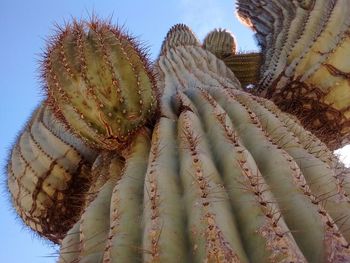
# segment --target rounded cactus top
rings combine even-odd
[[[161,55],[163,55],[172,48],[174,48],[178,46],[191,45],[196,46],[200,46],[200,42],[196,36],[193,32],[187,25],[183,24],[176,24],[169,30],[162,44],[161,49]]]
[[[73,132],[81,136],[89,144],[101,149],[117,149],[123,147],[130,137],[152,117],[156,109],[157,101],[155,79],[144,51],[133,38],[122,31],[120,27],[115,27],[108,23],[93,19],[92,21],[74,22],[59,29],[59,34],[52,39],[45,54],[42,71],[50,104],[54,110],[55,114],[69,126]]]
[[[203,47],[207,50],[208,50],[217,56],[217,57],[222,58],[236,53],[236,42],[234,36],[228,31],[224,29],[215,29],[209,33],[205,38],[203,42]]]

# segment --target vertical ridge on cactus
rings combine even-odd
[[[238,12],[240,16],[251,21],[253,27],[257,33],[257,38],[262,48],[264,57],[261,69],[262,74],[259,87],[254,91],[260,95],[272,100],[283,110],[296,115],[305,127],[310,130],[324,142],[331,149],[337,149],[349,142],[349,112],[350,96],[348,92],[349,86],[349,74],[350,68],[347,62],[349,47],[350,8],[346,0],[336,1],[332,0],[320,1],[271,1],[265,2],[240,0],[237,4]]]

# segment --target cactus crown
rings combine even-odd
[[[236,53],[236,41],[232,33],[224,29],[218,28],[220,29],[215,29],[208,34],[205,38],[203,42],[203,48],[211,52],[217,56],[218,58],[222,59],[228,56]]]
[[[177,46],[187,45],[200,46],[200,43],[198,39],[193,32],[187,25],[183,24],[176,24],[169,30],[162,44],[161,49],[161,55],[163,55],[172,48],[174,48]]]

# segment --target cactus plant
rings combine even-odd
[[[150,67],[130,37],[95,21],[75,24],[64,29],[49,48],[44,65],[49,97],[36,111],[14,146],[8,166],[8,180],[15,207],[25,222],[36,231],[61,245],[59,262],[322,262],[350,262],[350,189],[346,172],[339,173],[338,160],[321,140],[302,126],[297,118],[280,110],[273,102],[246,92],[232,70],[219,58],[220,42],[208,37],[203,46],[187,26],[177,25],[170,30],[163,43],[160,55],[150,71]],[[117,119],[105,119],[105,107],[113,108],[115,116],[122,116],[124,104],[113,104],[118,98],[117,86],[113,86],[113,74],[124,81],[123,92],[127,94],[135,107],[125,104],[129,111],[137,108],[141,118],[123,117],[116,127]],[[77,118],[77,112],[87,111],[86,107],[93,110],[87,118]],[[130,133],[114,133],[119,126],[130,127]],[[143,75],[143,93],[139,94],[138,74]],[[145,108],[136,103],[139,95],[147,101]],[[104,38],[115,43],[110,46],[99,40]],[[93,93],[88,94],[90,83],[95,83]],[[303,8],[313,1],[303,1],[299,3]],[[106,88],[115,96],[103,96]],[[107,105],[100,108],[96,102],[101,100]],[[272,40],[267,38],[262,43],[267,47]],[[97,60],[83,58],[83,53]],[[247,6],[260,2],[251,0]],[[82,51],[80,45],[85,46],[88,51]],[[158,99],[158,109],[153,108]],[[57,206],[53,215],[49,212]],[[271,19],[265,15],[261,19]]]

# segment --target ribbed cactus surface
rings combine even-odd
[[[69,132],[62,123],[54,117],[46,102],[43,102],[35,111],[18,138],[9,157],[8,172],[8,186],[12,196],[14,207],[25,223],[40,234],[55,242],[59,242],[65,235],[67,231],[80,216],[79,209],[83,204],[84,194],[88,189],[91,180],[90,169],[97,155],[97,151],[85,145],[83,141]]]
[[[261,70],[261,78],[257,93],[272,100],[283,110],[298,116],[304,126],[311,130],[332,149],[336,149],[349,143],[349,116],[350,95],[349,90],[350,86],[349,78],[350,66],[349,62],[350,42],[350,6],[348,0],[300,1],[278,0],[267,1],[239,0],[237,4],[239,14],[246,23],[256,31],[256,35],[264,55]]]
[[[208,36],[206,44],[202,46],[189,28],[183,25],[174,26],[164,40],[161,53],[150,72],[131,39],[99,24],[90,23],[88,32],[77,23],[62,32],[49,50],[45,65],[47,72],[48,100],[38,108],[15,144],[9,159],[9,187],[15,207],[25,223],[44,236],[61,245],[59,262],[128,262],[350,262],[350,198],[349,175],[339,172],[338,160],[323,142],[302,127],[295,117],[283,112],[272,102],[245,92],[232,70],[212,52],[223,49],[210,47],[210,43],[223,44]],[[113,104],[118,98],[117,86],[113,86],[113,74],[125,82],[122,93],[130,95],[136,106],[127,109],[139,109],[140,118],[122,118],[118,126],[135,127],[121,144],[113,129],[118,119],[105,119],[105,107],[114,108],[116,116],[123,111],[124,104]],[[80,111],[91,110],[89,117],[76,118],[76,107],[81,107]],[[147,111],[136,102],[135,96],[140,96],[148,101]],[[144,92],[139,92],[139,75],[144,76]],[[114,43],[109,48],[100,35]],[[54,63],[59,65],[55,74],[50,70]],[[103,130],[102,126],[109,127],[105,132],[95,133],[94,129]],[[103,96],[105,88],[110,91],[111,96]],[[153,85],[153,75],[157,75],[157,85]],[[105,106],[99,108],[97,102],[103,100]],[[88,92],[94,82],[93,94]],[[300,6],[310,6],[304,0]],[[158,114],[153,103],[158,102]],[[89,126],[86,118],[95,123]],[[77,67],[73,77],[73,64]],[[109,62],[118,66],[108,67]],[[154,124],[146,122],[153,118]]]

